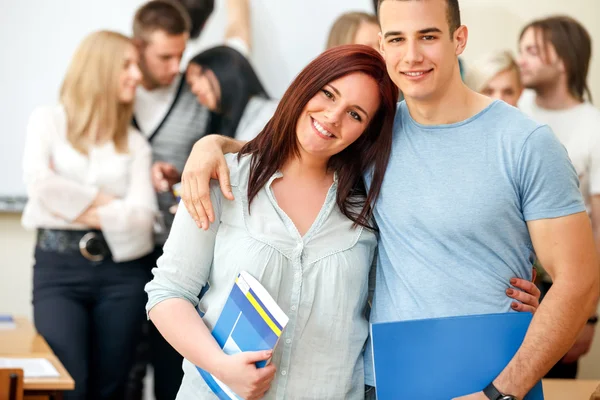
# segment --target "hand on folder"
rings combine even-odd
[[[462,396],[451,400],[488,400],[488,397],[482,392],[479,392],[465,396]]]

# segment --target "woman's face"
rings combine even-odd
[[[306,104],[296,124],[296,131],[301,154],[320,158],[326,160],[343,150],[360,137],[370,123],[380,104],[380,97],[378,85],[374,78],[363,73],[355,72],[328,83]]]
[[[133,45],[128,45],[125,54],[125,61],[119,79],[118,97],[120,102],[125,103],[130,103],[134,101],[136,92],[136,89],[142,78],[141,72],[138,66],[138,55],[136,49]]]
[[[481,91],[482,94],[492,98],[502,100],[512,106],[517,107],[517,104],[523,90],[519,78],[519,72],[514,69],[508,69],[499,73],[491,79]]]
[[[191,90],[197,98],[199,103],[206,107],[213,112],[217,112],[219,107],[221,96],[221,91],[219,83],[213,71],[209,69],[204,69],[200,66],[190,62],[186,72],[186,78]]]
[[[379,51],[379,45],[378,36],[380,29],[378,25],[370,22],[363,21],[360,24],[356,32],[354,40],[354,44],[360,44],[369,46],[378,51]]]

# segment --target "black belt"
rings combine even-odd
[[[105,239],[101,231],[97,230],[68,230],[48,229],[42,228],[37,230],[37,247],[43,250],[69,254],[80,254],[90,261],[98,262],[102,261],[106,258],[112,258],[111,252]]]

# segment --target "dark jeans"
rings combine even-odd
[[[136,344],[139,338],[141,325],[145,317],[144,308],[146,301],[146,295],[143,289],[148,277],[145,259],[116,263],[109,259],[97,263],[89,261],[79,254],[65,254],[36,248],[33,284],[33,299],[34,321],[37,330],[45,339],[75,381],[75,390],[64,392],[65,400],[104,399],[124,399],[125,386],[132,363]]]
[[[577,375],[578,367],[578,361],[571,363],[564,363],[561,359],[557,364],[553,366],[551,370],[546,374],[544,378],[569,379],[576,379]],[[541,302],[552,285],[551,283],[543,281],[536,283],[541,292]]]
[[[153,369],[154,381],[154,398],[157,400],[174,400],[180,387],[183,376],[182,364],[183,358],[162,336],[155,327],[153,323],[149,321],[144,321],[143,328],[143,336],[137,345],[137,349],[135,359],[135,364],[131,371],[127,391],[126,400],[141,400],[143,397],[143,383],[146,372],[147,365],[151,365]],[[162,248],[158,246],[151,255],[150,268],[156,266],[156,261],[162,254]],[[148,269],[149,281],[152,277]]]

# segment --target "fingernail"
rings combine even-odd
[[[509,288],[509,289],[506,290],[506,294],[509,295],[513,295],[514,291],[513,290]]]
[[[512,303],[511,306],[512,309],[515,309],[519,306],[515,303]]]
[[[202,221],[201,225],[202,229],[204,229],[205,231],[206,227],[206,222]]]
[[[510,283],[514,285],[515,284],[517,283],[517,279],[516,278],[512,278],[510,281]]]

